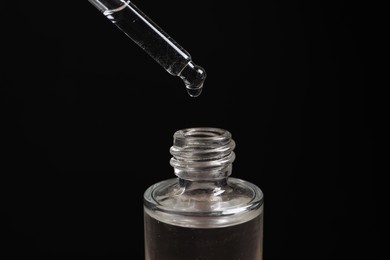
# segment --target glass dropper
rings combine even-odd
[[[200,96],[206,76],[205,70],[201,67],[194,64],[189,53],[178,44],[130,1],[126,0],[87,0],[91,3],[122,31],[147,53],[167,71],[172,75],[178,76],[184,81],[188,94],[193,97]]]

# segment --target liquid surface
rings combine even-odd
[[[151,217],[145,212],[145,252],[146,260],[262,260],[262,254],[263,217],[263,213],[249,221],[236,225],[220,228],[189,228],[172,225],[161,222]]]

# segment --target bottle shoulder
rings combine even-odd
[[[224,183],[206,182],[193,182],[183,183],[181,179],[177,178],[170,179],[159,182],[149,187],[144,194],[144,199],[145,211],[150,215],[163,221],[169,219],[174,219],[178,222],[186,224],[190,223],[200,225],[206,224],[219,225],[230,224],[245,221],[258,215],[262,212],[263,194],[260,188],[252,183],[241,179],[229,177]]]

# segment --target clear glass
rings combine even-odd
[[[262,260],[263,232],[263,194],[259,187],[247,181],[230,177],[235,156],[234,150],[235,144],[229,131],[218,128],[189,128],[175,132],[173,145],[170,150],[173,156],[170,162],[177,177],[162,181],[151,186],[144,192],[145,260],[189,260],[193,259],[232,260]]]
[[[200,95],[206,78],[206,73],[203,68],[193,63],[192,59],[189,53],[177,43],[130,1],[126,0],[88,0],[125,34],[147,53],[168,72],[172,75],[181,77],[184,82],[190,96],[196,97]]]

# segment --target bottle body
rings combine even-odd
[[[231,139],[230,133],[223,129],[209,128],[192,128],[178,131],[171,152],[174,156],[171,161],[177,177],[159,182],[149,187],[144,194],[145,259],[150,260],[217,259],[232,260],[242,259],[249,260],[262,260],[263,228],[263,195],[261,190],[254,184],[241,179],[229,177],[235,156],[233,150],[236,144]]]

